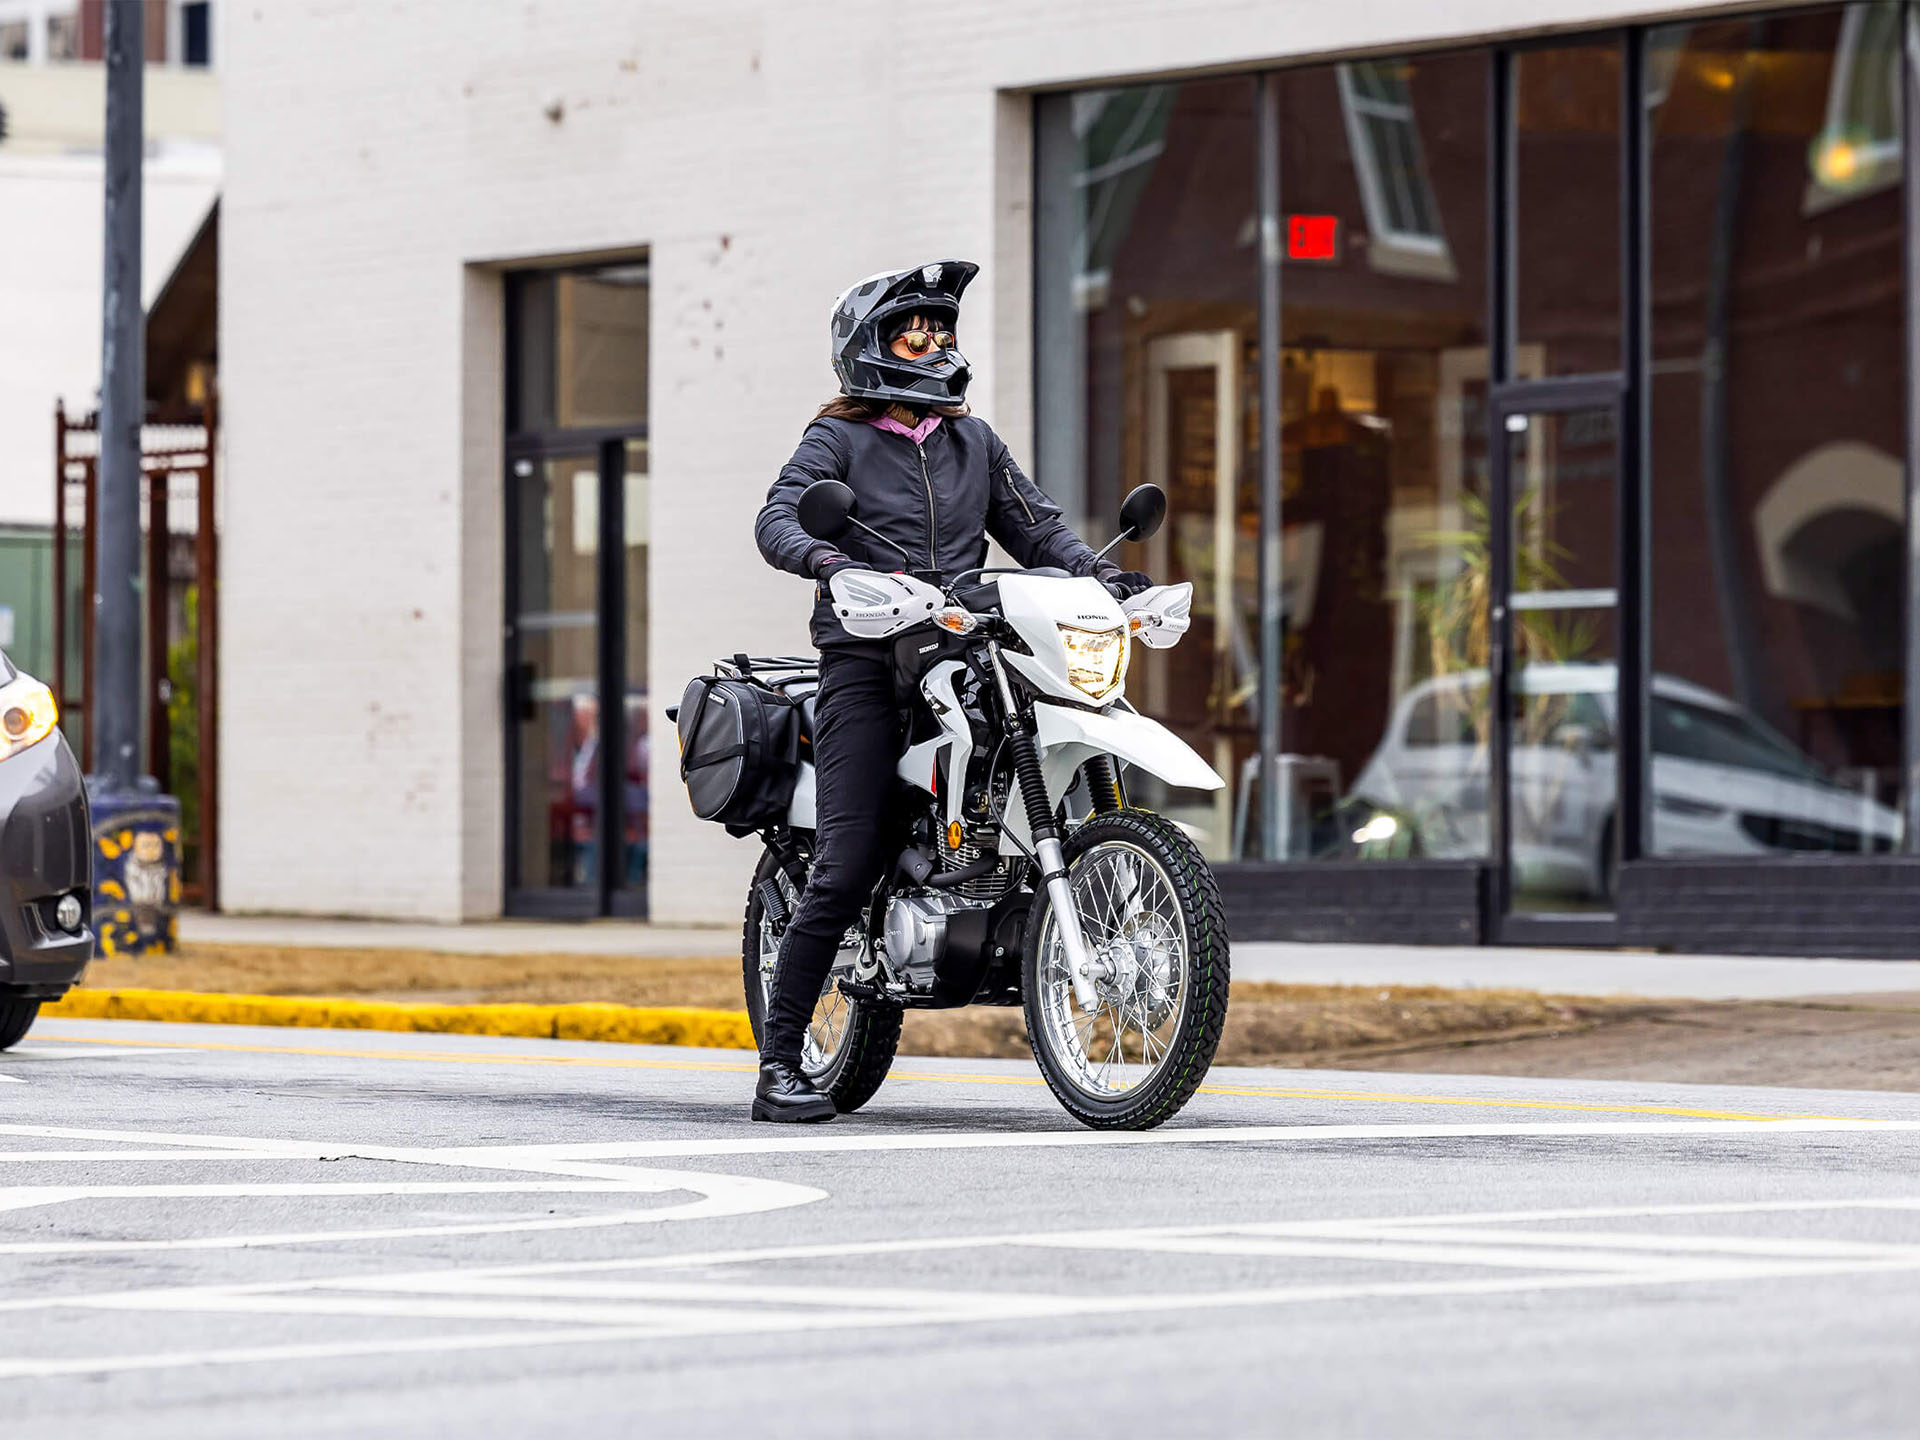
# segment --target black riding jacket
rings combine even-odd
[[[970,416],[944,419],[921,443],[862,421],[821,418],[811,423],[770,491],[754,527],[761,554],[775,567],[810,578],[822,551],[836,551],[877,571],[933,571],[949,577],[985,564],[990,535],[1023,567],[1053,566],[1078,576],[1094,573],[1095,553],[1064,523],[1061,510],[1020,471],[1003,442],[982,419]],[[858,519],[905,550],[908,561],[856,528],[829,545],[806,534],[797,520],[797,501],[808,485],[823,479],[839,480],[854,490]],[[837,622],[823,586],[817,586],[810,633],[818,648],[856,643]]]

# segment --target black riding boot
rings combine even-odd
[[[768,1059],[761,1064],[751,1114],[754,1121],[793,1122],[816,1122],[833,1119],[837,1112],[831,1099],[816,1089],[800,1067],[784,1060]]]

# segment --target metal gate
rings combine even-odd
[[[190,904],[218,909],[218,674],[217,537],[215,498],[216,409],[211,397],[181,423],[149,424],[142,431],[142,505],[145,547],[143,772],[157,778],[161,791],[179,796],[182,809],[183,898]],[[97,411],[75,420],[57,403],[53,571],[53,672],[50,681],[69,737],[89,774],[93,771],[91,709],[93,679],[96,505],[99,440]]]

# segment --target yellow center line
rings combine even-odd
[[[107,1045],[124,1048],[144,1048],[420,1062],[518,1066],[753,1073],[756,1063],[470,1053],[436,1051],[251,1045],[227,1042],[166,1041],[110,1037],[48,1036],[50,1043]],[[1771,1114],[1656,1105],[1534,1100],[1510,1098],[1414,1094],[1296,1087],[1253,1087],[1202,1085],[1198,1093],[1239,1098],[1337,1100],[1390,1104],[1427,1105],[1660,1116],[1714,1120],[1756,1121],[1841,1120],[1871,1123],[1873,1118],[1801,1114]],[[1046,1082],[1036,1075],[949,1074],[897,1071],[889,1078],[917,1082],[1038,1087]]]

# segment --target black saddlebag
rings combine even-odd
[[[802,700],[752,676],[702,675],[690,682],[675,715],[681,751],[680,771],[696,816],[724,825],[731,831],[742,835],[784,821],[799,775]]]

